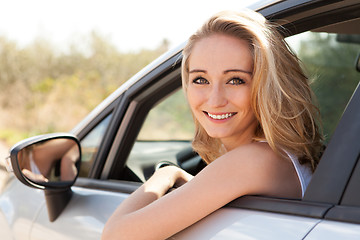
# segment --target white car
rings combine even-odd
[[[182,45],[164,54],[125,83],[96,108],[68,134],[51,134],[24,140],[12,148],[8,166],[13,168],[0,194],[0,240],[28,239],[32,240],[51,239],[99,239],[104,225],[117,206],[145,181],[154,171],[156,167],[174,163],[195,175],[204,165],[199,157],[191,151],[192,119],[181,89],[180,65]],[[326,135],[326,148],[303,199],[282,199],[259,196],[245,196],[235,200],[192,226],[174,235],[171,239],[350,239],[360,239],[360,91],[357,87],[360,79],[360,0],[290,0],[286,1],[261,1],[251,7],[269,19],[279,24],[286,40],[302,61],[309,76],[316,79],[312,86],[318,98]],[[62,145],[54,151],[48,161],[56,162],[47,170],[53,174],[44,181],[37,178],[35,166],[33,173],[22,171],[22,161],[31,159],[29,152],[45,148],[56,143]],[[65,176],[59,171],[60,165],[72,163],[71,168],[76,174]],[[68,162],[60,159],[71,151]]]

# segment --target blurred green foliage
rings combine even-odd
[[[359,42],[355,43],[349,42],[341,42],[338,35],[334,34],[320,33],[311,33],[306,35],[305,40],[301,41],[298,56],[302,61],[309,76],[313,80],[311,86],[317,98],[323,123],[323,128],[326,143],[330,139],[347,104],[359,82],[360,78],[360,73],[355,70],[355,61],[360,51]]]
[[[23,48],[18,47],[16,43],[0,36],[0,139],[6,140],[11,144],[25,136],[57,131],[68,131],[105,98],[138,71],[167,50],[169,43],[165,40],[155,49],[141,49],[135,52],[121,52],[106,39],[93,31],[88,38],[81,46],[71,45],[68,51],[60,53],[51,43],[40,39]]]

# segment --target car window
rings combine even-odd
[[[110,121],[112,114],[110,114],[107,116],[101,121],[81,140],[81,149],[82,153],[81,162],[81,166],[79,176],[82,177],[88,177],[88,176],[90,169],[100,145]]]
[[[176,154],[182,150],[188,148],[191,144],[191,140],[193,137],[194,129],[192,117],[190,110],[182,90],[181,88],[170,95],[150,110],[140,131],[126,163],[128,168],[129,168],[143,181],[153,174],[155,164],[163,160],[170,161],[176,163]]]
[[[358,35],[349,35],[321,32],[305,32],[286,39],[290,46],[297,54],[303,64],[308,77],[311,83],[311,86],[316,96],[320,110],[325,138],[325,143],[327,143],[331,137],[343,112],[359,81],[359,74],[356,70],[355,66],[355,62],[359,53],[360,40]]]

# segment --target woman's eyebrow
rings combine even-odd
[[[224,73],[225,74],[232,72],[240,72],[245,73],[251,75],[252,75],[252,72],[251,71],[247,71],[240,69],[228,69],[230,70],[225,70]],[[207,71],[206,70],[198,69],[192,69],[194,70],[190,70],[189,73],[207,73]]]
[[[205,70],[198,69],[194,69],[188,72],[191,73],[207,73],[207,71]]]
[[[225,74],[232,72],[239,72],[246,73],[247,74],[252,75],[252,72],[251,71],[247,71],[240,69],[228,69],[230,70],[225,70],[224,73]]]

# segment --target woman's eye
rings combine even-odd
[[[227,84],[235,85],[239,85],[245,83],[244,80],[243,80],[240,78],[233,78],[227,82],[229,83]]]
[[[201,77],[198,77],[194,79],[193,82],[193,83],[198,84],[208,84],[208,82],[205,78]]]

